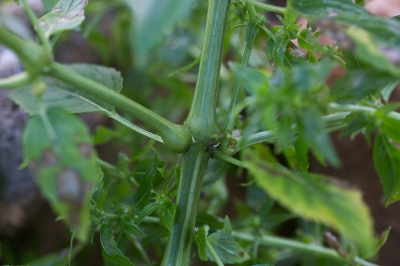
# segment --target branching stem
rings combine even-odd
[[[190,133],[182,126],[174,124],[152,111],[101,84],[90,79],[86,78],[62,65],[57,63],[53,63],[48,74],[49,75],[75,87],[80,90],[90,94],[111,104],[126,112],[136,118],[147,124],[151,127],[157,130],[166,145],[175,152],[183,152],[186,148],[190,139]]]
[[[9,77],[0,79],[0,89],[5,88],[10,88],[17,87],[29,84],[31,82],[31,78],[27,72],[23,72]]]

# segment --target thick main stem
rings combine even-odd
[[[163,261],[161,265],[165,266],[166,265],[171,266],[180,265],[184,266],[189,265],[192,240],[194,229],[198,204],[201,188],[202,180],[210,157],[210,153],[201,143],[191,145],[188,150],[184,153],[179,188],[179,192],[176,204],[177,208],[175,219],[172,231],[164,256]]]
[[[209,0],[209,3],[205,35],[199,69],[199,73],[194,98],[192,104],[186,123],[191,130],[196,141],[202,141],[207,140],[210,135],[219,131],[219,128],[216,122],[216,106],[218,85],[222,56],[222,51],[226,25],[226,21],[230,0]]]
[[[178,192],[177,203],[176,201],[177,209],[173,227],[161,265],[176,266],[189,266],[192,241],[198,203],[200,195],[202,181],[211,153],[209,146],[209,140],[211,135],[220,131],[215,119],[219,75],[222,57],[222,49],[230,0],[209,0],[209,4],[204,42],[195,94],[189,114],[185,124],[190,130],[193,142],[183,154],[182,169]]]

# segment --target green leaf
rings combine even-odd
[[[206,246],[206,236],[207,238],[205,226],[199,228],[195,237],[195,241],[198,248],[198,250],[199,256],[202,261],[208,261]]]
[[[400,70],[393,64],[400,65],[400,49],[396,48],[382,48],[382,44],[376,41],[373,34],[369,33],[369,32],[358,27],[353,26],[349,26],[345,31],[355,44],[355,55],[361,60],[369,64],[378,70],[387,72],[395,76],[400,77]]]
[[[121,251],[118,247],[117,244],[114,239],[113,231],[112,227],[106,224],[101,225],[100,234],[100,238],[102,249],[102,255],[105,260],[116,265],[121,266],[133,266],[135,265],[131,262],[129,260]]]
[[[201,226],[199,225],[207,224],[211,227],[217,229],[222,229],[224,226],[224,222],[219,219],[219,218],[207,213],[201,212],[200,211],[197,213],[196,220],[196,226]]]
[[[346,63],[346,70],[349,71],[361,69],[364,65],[358,58],[354,53],[354,52],[347,49],[342,49],[342,54],[344,59]]]
[[[299,135],[303,139],[307,146],[309,146],[318,160],[323,163],[325,158],[331,165],[337,166],[340,164],[332,143],[330,138],[327,132],[326,132],[324,123],[321,118],[322,116],[320,112],[317,108],[307,108],[307,107],[298,110],[296,114],[297,118],[297,124]]]
[[[127,231],[130,234],[134,234],[132,235],[146,237],[146,235],[140,228],[137,224],[135,224],[133,220],[129,219],[128,219],[124,221],[123,225],[123,229]]]
[[[43,29],[46,37],[49,38],[52,34],[66,30],[73,29],[77,27],[83,22],[84,18],[84,8],[86,7],[88,0],[60,0],[56,5],[51,12],[45,15],[39,19],[39,24]]]
[[[161,1],[155,0],[148,0],[144,1],[137,0],[133,1],[127,1],[127,3],[131,8],[133,12],[135,21],[134,25],[135,27],[133,36],[132,36],[134,45],[136,49],[137,60],[139,64],[143,64],[151,51],[162,38],[166,30],[168,30],[176,24],[180,20],[188,16],[191,10],[196,4],[197,0],[165,0]]]
[[[72,248],[72,250],[69,249],[71,248],[66,248],[57,252],[52,253],[41,258],[31,261],[26,265],[33,266],[65,266],[69,265],[69,263],[70,255],[72,259],[83,247],[82,245],[76,245],[76,247]]]
[[[367,206],[363,203],[361,193],[357,190],[341,188],[335,185],[339,181],[329,180],[319,175],[315,175],[298,172],[292,172],[280,166],[258,160],[256,155],[248,150],[245,156],[245,162],[249,165],[248,170],[255,178],[257,184],[269,194],[274,199],[294,213],[302,217],[326,224],[334,228],[357,243],[363,253],[367,257],[372,255],[375,245],[375,240],[373,234],[372,218],[369,213]]]
[[[95,132],[93,137],[93,141],[95,145],[98,145],[106,143],[116,136],[116,133],[112,130],[106,127],[99,125],[101,126],[98,126]]]
[[[152,202],[145,206],[141,212],[140,213],[136,220],[136,224],[138,224],[143,221],[144,218],[149,215],[157,209],[160,205],[160,203],[156,202]]]
[[[52,78],[46,77],[43,80],[47,88],[42,96],[43,105],[47,108],[52,107],[59,107],[73,113],[77,113],[97,111],[105,111],[114,112],[114,106],[76,89],[72,86]],[[120,73],[114,69],[101,66],[85,64],[70,64],[68,68],[84,76],[102,84],[115,91],[116,92],[120,92],[122,88],[122,79]],[[30,114],[38,114],[39,108],[37,97],[32,94],[32,85],[13,89],[10,93],[10,98],[20,105],[23,110]]]
[[[362,113],[351,113],[345,118],[344,123],[348,123],[344,129],[340,132],[339,138],[341,138],[345,136],[352,135],[359,132],[363,129],[366,128],[366,133],[370,133],[375,127],[374,122],[364,114]]]
[[[224,221],[224,226],[222,230],[220,231],[223,233],[227,235],[231,235],[232,231],[232,227],[228,216],[226,214]]]
[[[375,138],[374,151],[374,164],[377,171],[380,177],[381,182],[383,187],[383,199],[386,205],[386,206],[395,201],[400,200],[400,167],[399,169],[400,161],[400,149],[392,145],[388,140],[384,133],[380,132]]]
[[[364,31],[369,32],[367,38],[372,40],[375,44],[379,43],[384,46],[393,48],[397,47],[400,40],[400,33],[399,29],[400,25],[400,21],[395,20],[388,18],[367,14],[360,15],[350,15],[333,17],[332,20],[336,22],[339,25],[349,26],[356,27],[362,30],[362,32],[360,32],[361,36],[365,35]]]
[[[359,101],[370,94],[378,92],[382,87],[397,79],[388,74],[384,73],[371,69],[364,69],[362,70],[355,70],[349,73],[345,76],[336,81],[332,86],[331,93],[336,102],[343,104],[351,103],[355,103]]]
[[[241,263],[250,259],[250,257],[246,251],[238,244],[232,236],[225,234],[221,232],[217,232],[207,236],[207,240],[212,246],[223,263],[234,264]],[[210,259],[214,260],[208,249],[207,250],[207,254]]]
[[[324,18],[331,14],[331,15],[346,14],[368,14],[368,11],[362,7],[353,3],[351,0],[314,0],[310,1],[298,0],[288,0],[288,7],[292,8],[299,12],[304,16],[316,18]]]
[[[381,233],[379,238],[378,239],[377,246],[378,250],[375,252],[377,253],[381,247],[385,244],[388,238],[389,234],[391,230],[391,227],[389,227]]]
[[[363,14],[361,15],[345,15],[335,16],[327,20],[315,21],[316,24],[333,39],[337,40],[345,51],[345,59],[349,59],[349,53],[353,52],[356,57],[358,65],[365,63],[381,72],[386,72],[398,77],[400,76],[400,72],[399,68],[400,62],[400,51],[398,44],[400,41],[400,31],[398,30],[400,26],[400,22],[392,19],[369,15],[370,14]]]
[[[36,180],[43,196],[48,199],[52,207],[62,218],[67,219],[71,227],[77,231],[77,238],[83,242],[87,240],[89,221],[89,209],[91,198],[91,194],[90,190],[93,185],[100,180],[101,176],[96,159],[96,155],[89,136],[87,127],[75,116],[60,109],[50,109],[42,112],[40,116],[35,116],[30,119],[24,132],[22,140],[25,159],[31,161],[34,165],[36,169]]]
[[[247,67],[237,63],[230,63],[229,65],[235,76],[242,85],[248,94],[252,95],[256,95],[257,91],[267,86],[267,80],[266,75],[255,69]]]
[[[160,218],[161,224],[167,228],[169,230],[168,231],[172,232],[173,223],[176,211],[176,206],[173,202],[169,201],[165,203],[163,203],[160,207]]]
[[[271,38],[268,39],[266,49],[266,54],[269,60],[272,60],[276,67],[280,67],[284,66],[285,57],[285,53],[290,40],[289,36],[285,35],[284,36],[280,36],[276,38],[276,42]]]
[[[151,195],[151,191],[153,187],[153,182],[158,171],[157,168],[158,168],[159,160],[157,156],[152,159],[146,159],[139,162],[135,168],[133,173],[139,183],[139,186],[134,196],[135,207],[139,208],[143,208],[149,203]]]
[[[106,201],[109,190],[110,190],[111,184],[108,184],[107,186],[102,189],[101,190],[98,195],[97,200],[97,206],[99,209],[103,209],[103,207]]]
[[[327,49],[321,44],[310,30],[306,29],[305,29],[301,31],[299,36],[298,37],[298,42],[301,48],[306,49],[306,50],[315,52],[322,53],[326,52]]]
[[[400,121],[396,119],[390,117],[384,116],[382,119],[382,123],[380,129],[380,130],[384,132],[387,137],[391,139],[395,142],[399,144],[400,144]]]
[[[45,11],[50,12],[53,8],[58,2],[58,0],[43,0],[41,1],[45,9]]]
[[[303,136],[300,134],[298,137],[298,138],[295,145],[296,156],[296,160],[297,164],[301,170],[301,171],[306,172],[307,172],[309,167],[308,150],[308,145]]]

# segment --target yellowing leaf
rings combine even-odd
[[[77,231],[77,238],[83,242],[87,241],[89,225],[89,209],[91,197],[90,189],[101,177],[95,156],[95,152],[91,144],[91,139],[88,133],[87,127],[75,116],[60,109],[50,109],[45,111],[40,115],[34,117],[29,121],[27,126],[23,135],[23,146],[25,159],[31,161],[33,166],[36,170],[36,180],[42,193],[49,201],[52,207],[62,218],[66,219],[72,228]]]
[[[362,200],[361,192],[353,189],[342,188],[334,184],[334,182],[322,176],[290,171],[282,167],[266,162],[259,161],[254,153],[248,151],[245,156],[249,172],[255,177],[256,183],[270,195],[284,206],[294,213],[302,217],[326,224],[352,239],[360,248],[363,255],[367,257],[373,255],[375,248],[375,240],[373,234],[372,218],[367,207]]]

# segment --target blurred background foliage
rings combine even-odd
[[[121,72],[124,79],[123,94],[176,123],[183,123],[189,110],[197,77],[198,64],[194,64],[201,52],[208,1],[191,0],[184,6],[174,6],[173,1],[141,0],[90,1],[85,11],[85,20],[79,29],[61,33],[54,48],[56,60],[62,63],[73,63],[77,62],[94,63],[115,68]],[[105,218],[121,230],[133,230],[123,218],[136,211],[131,206],[137,196],[136,181],[130,176],[137,175],[143,165],[152,164],[155,169],[152,199],[160,205],[158,212],[168,207],[168,200],[162,197],[166,193],[174,197],[179,169],[176,164],[181,158],[160,145],[101,115],[95,114],[85,114],[80,116],[89,125],[100,157],[104,160],[104,182],[94,197],[95,202],[92,212],[93,245],[72,247],[73,265],[113,265],[102,261],[99,236],[95,229]],[[243,230],[254,235],[272,234],[301,240],[302,242],[323,244],[326,227],[297,217],[275,202],[250,180],[246,171],[222,162],[211,160],[204,180],[198,217],[198,221],[202,221],[217,229],[222,229],[224,223],[211,215],[222,217],[228,215],[235,230]],[[14,234],[8,235],[3,225],[0,243],[0,264],[67,265],[70,243],[70,234],[61,222],[53,223],[55,217],[45,203],[40,201],[41,208]],[[225,40],[223,62],[221,69],[217,114],[219,123],[223,122],[236,78],[230,69],[229,62],[240,62],[245,45],[246,29],[236,13],[236,8],[232,6]],[[119,248],[136,265],[149,265],[148,260],[156,262],[162,257],[168,234],[169,227],[150,222],[141,224],[140,229],[148,236],[140,241],[121,233],[115,238]],[[338,265],[334,260],[301,253],[289,248],[283,249],[262,247],[256,240],[252,244],[241,242],[252,259],[239,265],[251,265],[269,261],[278,266],[303,265]],[[266,75],[270,75],[273,67],[264,53],[269,35],[260,31],[256,39],[249,65],[257,68]],[[21,12],[11,8],[12,1],[0,1],[2,20],[17,21],[10,28],[26,38],[32,38],[31,30]],[[236,128],[250,133],[263,129],[264,125],[258,122],[263,113],[257,113],[252,118],[237,120]],[[255,148],[268,159],[287,163],[281,147],[260,145]],[[50,11],[57,1],[43,0],[42,6],[38,2],[36,12],[43,13]],[[383,265],[397,265],[393,256],[388,251],[382,258]],[[274,14],[269,14],[267,28],[279,23]],[[156,12],[169,8],[174,13],[166,18]],[[349,254],[354,247],[344,239],[342,243]],[[144,128],[142,123],[122,113],[125,118]],[[258,100],[260,106],[268,106],[267,96]],[[195,258],[194,265],[214,265]],[[247,103],[245,94],[242,90],[239,102]],[[169,187],[165,185],[166,176],[173,178]],[[182,73],[178,70],[193,64],[190,69]],[[276,82],[285,82],[285,72],[282,79]],[[241,116],[246,118],[247,112],[241,112]],[[318,115],[319,107],[316,103],[315,109]],[[102,210],[110,211],[108,217]],[[328,75],[317,71],[316,75]],[[281,6],[286,1],[277,1]],[[147,259],[144,250],[149,254]],[[309,103],[315,102],[310,98]],[[316,165],[315,159],[311,164]]]

